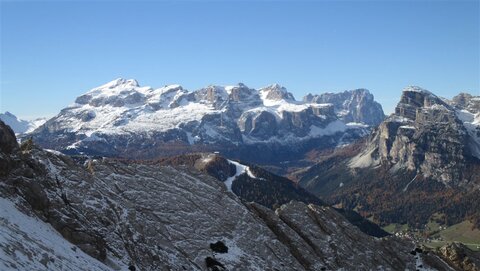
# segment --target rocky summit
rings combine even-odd
[[[441,98],[426,90],[416,87],[404,88],[400,101],[395,109],[395,113],[386,119],[372,135],[368,143],[370,147],[349,162],[352,168],[373,167],[382,164],[390,164],[393,170],[405,169],[416,172],[426,177],[430,177],[446,184],[459,185],[476,182],[471,181],[466,170],[469,161],[479,161],[480,155],[480,104],[475,101],[480,101],[480,97],[469,97],[468,101],[454,103]]]
[[[309,94],[302,99],[306,102],[311,102],[319,104],[332,104],[340,119],[346,122],[364,123],[370,125],[375,126],[382,122],[384,118],[384,114],[381,105],[374,101],[373,95],[366,89],[358,89],[350,91],[346,91],[339,93],[326,93],[318,95]]]
[[[2,270],[16,269],[27,270],[260,270],[373,270],[412,270],[432,267],[439,270],[449,270],[447,264],[431,251],[412,255],[415,245],[392,236],[377,238],[366,235],[331,207],[293,201],[282,205],[274,211],[257,203],[246,203],[229,190],[229,185],[199,171],[186,168],[123,161],[112,159],[71,158],[55,151],[44,150],[27,141],[18,146],[12,131],[0,121],[1,146],[0,161],[2,165],[0,188],[0,221],[2,228],[0,243],[0,266]],[[231,175],[236,178],[250,173],[246,172]]]
[[[254,90],[240,83],[234,86],[211,86],[190,92],[178,85],[171,85],[155,89],[150,87],[142,87],[134,80],[118,79],[93,89],[77,98],[72,105],[62,110],[59,114],[25,137],[32,137],[35,142],[44,147],[61,151],[68,154],[83,154],[135,158],[151,158],[186,153],[194,151],[219,151],[227,156],[253,162],[280,162],[299,157],[313,148],[330,148],[351,142],[367,134],[369,130],[383,120],[384,115],[381,107],[367,90],[354,90],[341,93],[316,96],[308,96],[302,101],[296,101],[293,95],[285,88],[277,84]]]
[[[445,214],[448,226],[470,218],[475,222],[476,228],[480,226],[479,202],[480,188],[480,97],[467,94],[461,94],[449,100],[437,96],[431,92],[419,87],[409,87],[404,89],[394,113],[388,117],[365,139],[322,158],[321,162],[301,173],[300,183],[303,187],[319,196],[324,196],[328,203],[340,205],[348,209],[354,209],[366,216],[372,216],[380,223],[406,223],[419,228],[428,222],[433,214]]]

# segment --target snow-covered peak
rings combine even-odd
[[[230,95],[232,91],[232,90],[245,89],[249,89],[246,85],[242,83],[238,83],[237,85],[233,85],[225,86],[224,88]]]
[[[269,86],[261,88],[259,91],[260,95],[263,100],[276,100],[276,101],[280,100],[284,100],[295,101],[295,99],[292,93],[288,92],[286,88],[278,84],[274,84]]]
[[[18,119],[15,115],[7,111],[3,114],[0,114],[0,119],[12,128],[15,133],[23,133],[27,131],[29,126],[29,124],[27,121]]]
[[[275,84],[272,84],[264,88],[273,89],[277,89],[286,91],[286,88],[283,86],[277,83],[273,83]]]
[[[413,92],[420,93],[428,95],[432,95],[436,97],[433,93],[425,89],[418,86],[407,86],[401,91],[404,92]]]
[[[17,134],[29,133],[44,123],[45,123],[46,119],[47,118],[38,118],[34,120],[30,121],[24,120],[18,118],[13,114],[7,111],[3,114],[0,113],[0,120],[1,120],[11,127],[13,131]]]
[[[445,101],[429,91],[420,87],[416,86],[408,86],[403,90],[401,98],[395,109],[395,115],[405,117],[411,120],[415,120],[417,117],[417,111],[420,110],[442,110],[453,111],[450,105],[448,105]]]
[[[169,93],[186,92],[181,85],[175,84],[171,85],[166,85],[163,87],[156,89],[152,89],[150,92],[151,96],[159,96],[164,95]]]
[[[283,86],[277,83],[273,84],[260,88],[260,92],[276,91],[284,93],[287,93],[287,89]]]
[[[116,79],[111,81],[95,89],[110,89],[122,86],[137,87],[139,86],[138,82],[134,79],[130,79],[118,78]]]
[[[138,82],[134,79],[127,79],[119,78],[98,87],[91,89],[87,94],[93,97],[97,97],[116,96],[124,94],[128,92],[142,92],[147,91],[152,89],[150,87],[146,87],[140,88]]]
[[[238,144],[261,141],[290,142],[297,140],[309,140],[310,138],[324,136],[320,131],[338,118],[331,103],[317,103],[296,101],[286,88],[276,84],[257,90],[240,83],[228,86],[212,85],[191,92],[178,85],[167,85],[159,88],[143,87],[133,80],[117,79],[99,87],[92,89],[76,99],[74,104],[64,109],[37,133],[38,137],[44,138],[50,142],[44,135],[49,133],[76,134],[78,138],[62,144],[66,150],[79,149],[86,145],[111,144],[112,138],[126,138],[124,135],[138,135],[135,140],[145,137],[149,140],[166,142],[173,140],[190,144]],[[355,122],[369,124],[360,119],[342,120],[345,123]],[[347,108],[364,108],[362,103],[360,106],[353,105]],[[353,130],[357,127],[346,127]],[[369,111],[365,115],[371,115]]]

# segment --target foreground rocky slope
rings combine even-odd
[[[328,148],[347,143],[367,134],[371,126],[378,124],[384,117],[382,109],[367,90],[354,90],[336,94],[330,94],[324,99],[304,99],[304,102],[296,101],[291,93],[281,86],[273,85],[258,90],[249,88],[241,83],[235,86],[210,86],[196,91],[190,92],[177,85],[171,85],[156,89],[141,86],[134,80],[118,79],[94,89],[77,98],[74,104],[64,109],[56,116],[29,135],[41,146],[71,154],[81,153],[95,155],[135,158],[149,158],[174,155],[195,151],[221,151],[224,155],[252,162],[277,163],[299,157],[312,148]]]
[[[326,198],[329,203],[341,205],[346,208],[354,208],[366,216],[370,216],[382,223],[408,223],[413,226],[420,227],[435,213],[446,214],[444,223],[451,224],[470,219],[480,226],[480,158],[480,98],[466,94],[461,94],[450,101],[439,97],[426,90],[416,87],[409,87],[404,90],[394,113],[390,116],[365,140],[354,145],[337,151],[305,172],[301,173],[301,186]]]
[[[432,254],[412,256],[413,244],[394,238],[377,239],[364,234],[348,222],[332,208],[293,202],[287,204],[274,211],[255,203],[246,204],[227,190],[225,184],[205,174],[187,169],[181,170],[170,167],[123,162],[116,160],[85,160],[84,165],[79,165],[70,158],[55,152],[41,150],[27,142],[19,147],[11,130],[0,121],[0,154],[1,176],[0,189],[1,203],[10,211],[1,213],[0,264],[7,269],[66,270],[124,270],[129,267],[145,270],[299,270],[363,269],[402,270],[429,266],[428,261],[439,270],[447,270],[445,264]],[[55,236],[55,244],[38,237],[39,230]],[[34,223],[35,230],[23,226],[21,219]],[[55,254],[59,250],[64,250],[63,254]],[[20,235],[23,239],[11,238]]]
[[[325,205],[319,198],[312,195],[297,184],[286,178],[274,174],[254,165],[246,165],[236,161],[229,160],[217,154],[207,153],[198,153],[165,158],[149,162],[155,164],[168,165],[176,167],[186,167],[201,171],[209,175],[226,184],[229,191],[231,191],[241,199],[247,202],[254,202],[274,210],[284,204],[294,201],[302,202],[306,204]],[[344,210],[337,209],[349,222],[356,226],[363,232],[371,236],[378,237],[384,237],[390,235],[377,225],[362,217],[354,211]]]

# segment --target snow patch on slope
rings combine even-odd
[[[234,180],[239,176],[245,173],[247,173],[249,177],[256,179],[254,178],[256,178],[253,174],[248,166],[241,164],[235,161],[229,160],[228,160],[230,164],[232,164],[236,166],[236,171],[234,175],[230,177],[225,181],[225,185],[226,185],[228,191],[232,192],[232,185]]]
[[[48,224],[36,218],[27,215],[19,211],[10,199],[0,198],[0,270],[89,270],[114,270],[86,254],[77,247],[67,241],[56,231]]]
[[[475,114],[470,112],[466,110],[457,110],[456,113],[457,117],[461,120],[469,135],[469,145],[472,155],[479,159],[480,159],[480,113]]]
[[[228,252],[226,253],[215,253],[215,258],[221,262],[226,263],[232,266],[235,266],[235,263],[240,263],[243,257],[248,257],[249,255],[242,250],[237,244],[236,240],[226,240],[226,245],[228,248]]]

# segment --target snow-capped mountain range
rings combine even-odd
[[[45,118],[38,118],[30,121],[26,120],[19,119],[18,117],[8,111],[4,113],[0,113],[0,120],[1,120],[11,127],[16,134],[22,134],[31,132],[46,122],[48,120]]]
[[[288,148],[296,144],[304,144],[320,138],[328,138],[328,147],[347,143],[367,133],[371,125],[377,125],[384,117],[383,110],[366,89],[359,89],[337,94],[328,94],[328,99],[320,95],[309,95],[302,101],[296,101],[292,94],[283,87],[277,84],[259,89],[249,88],[243,84],[232,86],[211,86],[190,92],[177,85],[171,85],[159,88],[141,87],[136,80],[117,79],[106,84],[91,90],[77,98],[75,102],[29,135],[42,146],[71,153],[83,153],[121,156],[152,157],[157,153],[168,152],[174,143],[179,146],[174,149],[203,148],[209,150],[227,151],[247,146],[272,145],[283,148]]]

